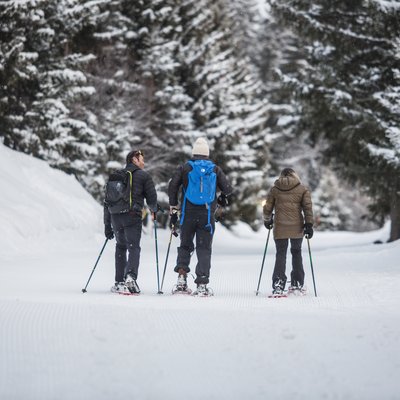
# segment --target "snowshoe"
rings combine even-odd
[[[192,294],[193,296],[202,297],[209,297],[214,295],[213,291],[210,287],[209,289],[206,284],[199,284],[198,283],[197,288]]]
[[[172,294],[191,294],[192,292],[192,290],[188,288],[187,281],[187,276],[184,274],[179,274],[177,283],[173,288],[172,290]]]
[[[184,288],[177,286],[179,285],[174,285],[172,289],[172,294],[175,295],[177,294],[188,295],[192,294],[192,290],[190,288],[182,289]]]
[[[124,282],[115,282],[115,283],[111,288],[111,292],[114,293],[124,295],[131,295],[131,293],[128,288],[125,284]]]
[[[131,295],[132,294],[139,295],[140,293],[140,289],[135,279],[131,276],[133,275],[127,274],[125,281],[125,285],[128,289]]]
[[[278,298],[287,297],[287,294],[284,289],[284,282],[281,280],[277,280],[273,285],[273,290],[271,295],[268,295],[269,298]]]
[[[303,286],[298,284],[299,283],[293,283],[288,289],[288,294],[291,295],[298,296],[302,296],[306,295],[307,290],[306,287]]]
[[[287,293],[283,291],[279,293],[275,291],[274,291],[269,295],[266,297],[271,298],[284,298],[288,297]]]

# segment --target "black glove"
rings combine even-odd
[[[217,202],[221,207],[225,207],[228,206],[228,200],[227,196],[222,193],[218,196],[217,201]]]
[[[170,229],[174,229],[177,224],[178,220],[178,210],[176,209],[172,209],[170,215],[170,220],[169,225]]]
[[[311,239],[313,236],[313,225],[310,223],[306,223],[304,226],[304,234],[307,239]]]
[[[273,220],[272,218],[268,220],[264,220],[264,226],[267,228],[265,229],[271,230],[273,227]]]
[[[114,237],[114,233],[111,225],[106,225],[105,228],[105,236],[108,240],[112,240]]]

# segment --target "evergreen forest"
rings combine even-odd
[[[161,205],[167,205],[168,182],[177,166],[190,158],[193,141],[198,137],[206,137],[210,144],[211,158],[219,164],[232,182],[234,193],[223,223],[228,226],[240,220],[257,230],[261,225],[261,201],[283,167],[293,167],[312,191],[315,212],[320,230],[367,230],[391,221],[390,242],[400,238],[400,0],[91,0],[0,0],[0,139],[7,147],[35,156],[72,175],[102,204],[105,181],[112,171],[123,166],[126,154],[132,149],[143,149],[147,169],[156,184]]]

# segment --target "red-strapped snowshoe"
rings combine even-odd
[[[289,295],[285,292],[281,293],[272,293],[266,297],[270,298],[287,298],[288,296]]]
[[[141,294],[139,293],[131,293],[127,286],[123,283],[125,282],[116,282],[111,288],[111,292],[117,294],[127,296],[137,296]]]
[[[288,289],[288,295],[293,296],[304,296],[307,294],[307,290],[306,287],[298,286],[290,286]]]
[[[197,288],[192,294],[192,296],[201,297],[210,297],[214,295],[214,293],[212,289],[206,286],[208,285],[204,284],[198,284]]]
[[[270,295],[268,295],[268,298],[282,298],[287,297],[287,293],[284,289],[283,286],[278,284],[276,287],[275,285],[275,287]]]
[[[175,284],[172,290],[172,294],[175,295],[190,295],[192,294],[192,290],[186,286],[176,285]]]

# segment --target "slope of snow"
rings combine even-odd
[[[43,237],[56,236],[68,238],[77,231],[82,235],[93,235],[101,226],[99,219],[99,206],[94,202],[89,194],[81,187],[73,176],[69,176],[62,172],[51,168],[42,161],[11,150],[0,144],[0,180],[2,187],[2,195],[0,201],[0,215],[3,249],[23,251],[27,248],[31,250],[37,247]]]
[[[173,239],[164,288],[164,295],[158,295],[153,230],[147,226],[142,238],[142,253],[139,281],[143,294],[137,298],[110,294],[109,289],[113,282],[113,241],[107,245],[86,293],[81,293],[104,242],[102,231],[102,209],[71,177],[47,167],[45,163],[0,146],[0,182],[3,194],[0,201],[2,243],[0,249],[0,398],[9,400],[30,399],[91,399],[100,400],[127,396],[133,399],[263,399],[278,397],[282,399],[398,399],[400,366],[400,296],[398,291],[400,242],[373,246],[373,241],[387,237],[388,228],[366,234],[317,232],[311,242],[318,296],[314,298],[307,244],[303,246],[308,296],[283,299],[268,299],[275,250],[272,238],[269,244],[259,297],[255,295],[266,238],[265,229],[255,234],[244,225],[238,225],[233,233],[217,227],[214,244],[211,283],[216,295],[212,298],[173,297],[169,292],[176,279],[173,268],[178,240]],[[169,238],[168,231],[158,230],[161,276]],[[195,255],[191,267],[195,268]]]

